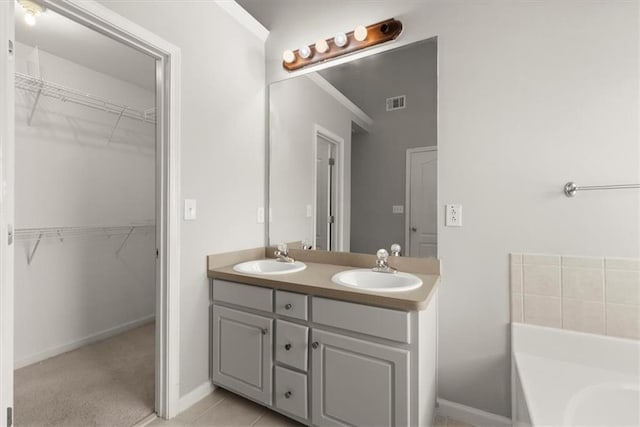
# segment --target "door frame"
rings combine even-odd
[[[155,411],[160,417],[171,418],[179,412],[180,300],[180,138],[181,110],[180,106],[181,86],[181,49],[93,0],[40,0],[47,8],[89,28],[155,58],[157,63],[156,186],[156,238],[157,246],[156,279],[156,369]],[[0,20],[3,24],[0,39],[2,52],[0,56],[0,124],[5,124],[0,128],[1,180],[7,184],[5,198],[0,200],[2,215],[0,222],[0,294],[2,301],[0,316],[0,336],[2,340],[2,353],[0,357],[0,427],[6,424],[5,407],[13,407],[13,345],[5,346],[6,341],[13,338],[13,247],[6,243],[7,230],[13,223],[14,111],[14,64],[7,57],[7,42],[15,43],[14,18],[15,1],[0,3]]]
[[[406,161],[405,168],[406,172],[405,179],[405,240],[404,245],[406,256],[416,256],[410,254],[411,218],[411,155],[422,152],[436,151],[436,159],[437,157],[437,146],[426,146],[422,147],[410,148],[406,150]],[[436,200],[438,191],[437,182],[436,183]]]
[[[318,154],[317,147],[317,141],[319,136],[336,145],[336,157],[335,161],[336,175],[336,206],[335,208],[337,219],[335,223],[336,229],[335,233],[337,242],[336,251],[344,251],[344,245],[344,167],[345,169],[344,160],[345,142],[343,138],[338,135],[319,125],[315,124],[313,128],[312,151],[312,226],[312,238],[314,250],[317,227],[317,158]]]
[[[15,1],[0,2],[0,41],[0,202],[0,350],[0,408],[0,426],[6,426],[8,415],[8,408],[13,408],[13,384],[14,354],[13,344],[14,326],[13,247],[9,237],[10,229],[13,223],[13,208],[14,126],[14,77],[15,73],[14,58],[14,15]]]

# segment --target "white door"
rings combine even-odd
[[[314,249],[320,250],[335,251],[337,247],[336,230],[336,209],[337,205],[336,190],[336,144],[321,135],[317,135],[316,180],[316,205],[315,213],[316,229],[315,244]]]
[[[406,230],[408,255],[414,257],[437,257],[437,152],[435,147],[425,147],[407,150],[407,201]]]
[[[312,333],[311,364],[312,368],[312,423],[318,426],[353,426],[400,427],[409,425],[409,351],[314,329]]]
[[[0,5],[0,426],[5,427],[11,422],[8,411],[12,411],[13,403],[13,272],[14,267],[13,258],[13,228],[14,138],[14,15],[14,1],[2,1]]]

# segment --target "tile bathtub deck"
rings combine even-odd
[[[239,396],[218,387],[213,393],[198,402],[171,420],[157,419],[147,425],[155,427],[178,427],[197,426],[226,427],[300,427],[304,425]],[[462,423],[445,417],[436,417],[434,427],[472,427],[468,424]]]

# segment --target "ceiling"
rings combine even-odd
[[[33,46],[52,54],[92,69],[153,91],[155,90],[155,60],[151,57],[60,15],[50,10],[45,12],[37,18],[36,26],[30,27],[24,22],[24,9],[16,4],[15,19],[16,42]]]

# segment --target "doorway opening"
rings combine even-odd
[[[29,15],[21,6],[15,9],[15,180],[14,337],[14,418],[19,425],[87,425],[91,424],[132,425],[155,412],[156,194],[156,59],[50,10],[41,16],[33,27],[24,20]]]
[[[309,207],[309,213],[312,218],[313,231],[312,235],[314,239],[312,243],[313,248],[317,250],[334,251],[341,250],[341,226],[343,222],[342,203],[341,199],[343,192],[341,174],[344,140],[335,134],[317,125],[314,131],[314,144],[313,207]]]
[[[82,267],[71,279],[91,284],[85,288],[75,288],[88,294],[92,286],[105,294],[111,290],[106,286],[94,286],[92,274],[105,266],[95,263],[95,254],[85,248],[101,239],[104,246],[118,242],[117,248],[110,248],[110,256],[130,268],[121,275],[133,275],[136,281],[151,283],[151,315],[137,319],[141,325],[155,315],[155,333],[151,333],[151,354],[152,366],[149,383],[154,384],[146,402],[152,411],[165,418],[175,417],[179,408],[179,222],[178,191],[179,187],[180,111],[180,49],[93,1],[41,0],[47,12],[38,17],[38,23],[54,13],[149,57],[153,76],[151,106],[127,105],[126,98],[113,103],[103,102],[122,92],[74,91],[92,79],[79,77],[56,82],[44,75],[73,59],[32,47],[25,56],[16,52],[15,29],[15,2],[4,2],[0,6],[0,41],[10,49],[0,51],[0,125],[0,172],[4,194],[0,201],[0,230],[5,237],[0,240],[0,342],[0,406],[7,416],[2,418],[10,424],[21,416],[14,411],[14,368],[21,364],[103,338],[126,329],[135,332],[136,321],[124,323],[112,328],[100,328],[111,314],[132,313],[121,305],[105,315],[94,301],[80,310],[88,319],[95,311],[103,314],[78,326],[91,332],[83,337],[32,354],[28,357],[14,358],[14,329],[24,324],[17,309],[14,317],[14,291],[18,292],[16,265],[22,261],[28,268],[40,262],[53,264],[51,272],[66,271],[65,263],[52,263],[50,257],[65,257],[67,250],[75,251]],[[48,179],[64,189],[80,186],[82,178],[68,178],[83,168],[90,175],[109,169],[105,164],[110,164],[117,174],[145,156],[145,150],[152,152],[146,183],[151,182],[150,190],[140,197],[137,213],[145,212],[139,206],[152,199],[150,216],[123,224],[129,205],[112,203],[125,209],[115,211],[92,194],[106,186],[106,178],[87,180],[84,192],[69,192],[66,198],[44,195],[36,208],[25,211],[26,203],[15,207],[16,190],[37,175],[15,176],[17,148],[15,126],[17,104],[28,99],[25,124],[35,128],[38,121],[60,122],[48,129],[51,146],[59,146],[57,151],[46,145],[52,157],[41,167],[48,171]],[[133,127],[151,125],[153,136],[148,145],[122,143],[140,130]],[[146,256],[152,268],[143,274],[126,262],[132,251],[136,257]],[[56,298],[45,302],[63,306],[67,311],[66,323],[74,325],[72,313],[77,308],[54,293]],[[113,166],[112,158],[99,162],[101,155],[116,157],[131,154],[124,163]],[[127,193],[121,183],[116,189],[111,188],[104,197],[118,197],[118,192]],[[69,223],[52,224],[62,210],[66,210]],[[101,219],[98,225],[90,226],[81,222],[82,216]],[[29,217],[36,226],[17,225],[21,232],[16,233],[15,220],[21,221]],[[86,117],[67,117],[73,109],[87,109]],[[118,77],[113,70],[102,75],[103,80]],[[136,291],[126,287],[131,300],[137,299]],[[73,139],[60,138],[72,127]],[[55,101],[64,105],[54,108],[42,108]],[[64,250],[50,250],[55,243],[64,246]],[[108,296],[102,295],[100,303],[112,302]],[[72,143],[83,142],[81,151]],[[60,211],[50,208],[57,203],[61,205]],[[15,353],[29,347],[20,344]],[[143,249],[139,246],[146,238],[148,244]],[[48,54],[46,67],[39,67]],[[98,154],[98,139],[104,149]],[[106,125],[104,116],[110,116],[111,121]],[[114,259],[100,258],[107,264]],[[107,424],[118,424],[112,420],[103,421]],[[88,64],[76,64],[89,70]],[[106,56],[119,66],[117,59]],[[115,217],[111,225],[105,221]],[[45,424],[55,424],[50,418]],[[69,169],[61,167],[66,161]],[[101,83],[96,88],[105,89]],[[50,173],[57,166],[57,173]]]

